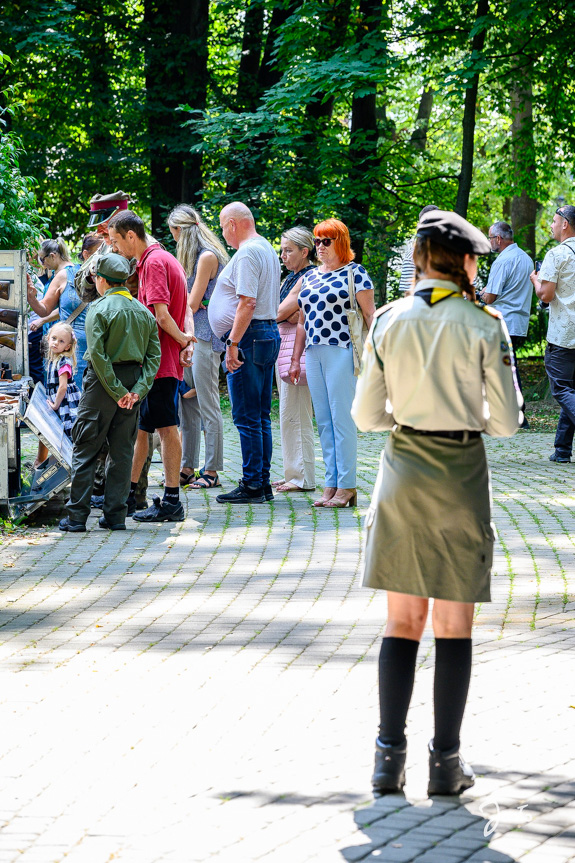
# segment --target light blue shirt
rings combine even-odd
[[[533,287],[528,275],[534,270],[531,258],[514,243],[502,251],[495,260],[491,268],[485,293],[495,294],[499,298],[491,305],[502,314],[510,335],[515,336],[526,336],[528,330]]]

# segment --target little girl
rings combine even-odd
[[[47,339],[47,358],[48,362],[47,383],[48,404],[59,416],[62,421],[66,435],[71,438],[71,429],[76,419],[81,393],[74,379],[73,375],[76,369],[76,338],[72,327],[65,323],[57,323],[50,329]]]

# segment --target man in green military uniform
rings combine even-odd
[[[86,321],[88,367],[84,377],[84,388],[76,422],[72,431],[73,448],[71,489],[67,516],[60,521],[60,530],[74,532],[85,531],[98,455],[106,438],[109,443],[103,510],[99,523],[100,527],[115,530],[125,529],[126,502],[130,488],[130,474],[139,416],[139,402],[148,394],[160,364],[160,346],[155,318],[124,286],[130,270],[127,259],[112,253],[98,258],[95,269],[96,288],[100,297],[90,307]]]
[[[111,217],[128,208],[129,194],[120,190],[106,194],[95,194],[90,201],[90,210],[87,229],[93,231],[103,240],[101,246],[82,264],[75,277],[75,285],[76,291],[83,302],[91,302],[99,297],[96,290],[94,266],[99,257],[113,251],[110,242],[108,227]],[[104,491],[105,462],[108,451],[108,446],[105,441],[96,468],[94,489],[91,501],[92,507],[101,508],[103,503]],[[146,498],[148,483],[148,475],[153,453],[153,435],[149,436],[149,453],[137,487],[135,497],[139,509],[145,509],[148,505]],[[134,298],[138,293],[138,284],[136,272],[136,261],[134,257],[129,261],[130,269],[127,285]]]

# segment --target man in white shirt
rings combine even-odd
[[[531,277],[538,298],[549,305],[549,319],[545,357],[545,365],[552,393],[562,409],[555,440],[555,452],[550,456],[550,460],[560,462],[570,461],[575,420],[575,206],[566,205],[556,210],[551,225],[552,236],[560,244],[546,254],[539,273],[532,272]]]
[[[492,251],[498,255],[491,268],[486,288],[479,296],[484,303],[497,309],[504,318],[512,343],[515,356],[524,342],[528,331],[533,288],[530,278],[533,267],[532,259],[517,245],[513,238],[513,231],[510,225],[502,221],[498,221],[489,228],[489,239]],[[516,372],[519,389],[523,390],[520,375],[516,362]],[[524,419],[522,428],[528,428],[528,421]]]
[[[237,252],[220,274],[208,307],[209,323],[214,333],[227,344],[225,360],[233,420],[239,433],[242,453],[242,477],[237,488],[216,498],[219,503],[262,503],[273,498],[270,480],[270,465],[272,453],[272,438],[270,417],[273,375],[281,341],[276,321],[279,303],[281,273],[278,255],[268,241],[257,233],[253,216],[248,207],[239,201],[225,206],[219,216],[224,239]]]

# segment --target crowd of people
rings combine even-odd
[[[350,414],[361,354],[348,322],[354,308],[366,330],[375,312],[373,284],[364,268],[355,262],[346,225],[332,218],[310,230],[298,225],[281,236],[281,257],[289,276],[282,282],[277,251],[257,231],[252,213],[241,201],[227,205],[220,214],[220,229],[233,257],[193,207],[183,204],[171,211],[166,222],[176,243],[175,257],[147,233],[142,219],[128,208],[128,196],[121,192],[93,197],[87,233],[76,265],[62,239],[43,241],[36,256],[47,277],[44,285],[29,275],[31,376],[46,383],[50,407],[58,413],[74,445],[74,460],[89,458],[78,453],[88,399],[79,399],[91,371],[117,405],[127,393],[114,367],[133,360],[113,352],[105,367],[99,365],[107,336],[100,331],[95,342],[95,322],[105,296],[136,298],[156,320],[161,359],[149,391],[139,391],[138,408],[119,406],[139,413],[124,516],[109,507],[106,490],[111,462],[109,435],[105,435],[98,452],[92,452],[95,484],[90,503],[103,508],[103,525],[122,530],[127,515],[138,521],[176,521],[185,518],[179,489],[219,489],[224,455],[223,421],[220,403],[220,361],[221,355],[242,453],[242,475],[235,490],[216,494],[218,503],[261,503],[272,500],[275,493],[315,490],[314,412],[326,468],[326,483],[315,507],[342,507],[356,503],[357,431]],[[149,462],[153,433],[159,437],[164,473],[164,493],[148,506],[138,506],[137,493]],[[272,439],[270,414],[274,374],[279,392],[283,477],[271,482]],[[87,473],[74,465],[70,507],[60,529],[84,531],[88,512],[74,507],[76,473]],[[113,254],[128,262],[122,282],[105,273],[117,266]],[[50,326],[43,366],[39,340]],[[98,289],[98,277],[107,278],[104,294]],[[201,440],[204,444],[204,465],[200,467]],[[38,464],[47,454],[40,450]]]
[[[334,217],[316,224],[312,232],[300,225],[283,232],[280,257],[288,273],[282,284],[278,252],[258,233],[252,212],[241,202],[229,203],[220,212],[220,229],[233,258],[194,208],[181,204],[170,213],[167,223],[177,245],[175,258],[147,233],[142,219],[128,208],[125,194],[94,197],[89,227],[97,229],[83,240],[82,263],[75,273],[65,246],[58,241],[43,242],[37,258],[53,275],[43,291],[30,278],[31,340],[56,316],[47,341],[47,393],[74,445],[69,514],[59,523],[61,531],[86,531],[98,465],[106,462],[100,528],[123,531],[127,514],[139,522],[179,521],[185,518],[179,488],[218,489],[224,461],[224,439],[219,390],[219,362],[223,365],[242,456],[242,475],[236,488],[216,494],[218,503],[262,504],[279,494],[315,489],[313,414],[316,420],[325,469],[325,487],[313,506],[329,508],[356,504],[357,431],[390,430],[366,520],[364,585],[387,592],[388,618],[379,658],[380,718],[372,783],[376,795],[401,791],[405,782],[406,720],[413,687],[417,653],[432,598],[436,656],[434,695],[435,732],[429,746],[429,794],[459,794],[474,783],[473,771],[460,755],[460,732],[471,674],[474,603],[489,601],[494,538],[491,520],[489,477],[481,435],[510,436],[527,423],[514,353],[527,336],[533,291],[550,307],[546,366],[553,394],[562,407],[553,461],[569,462],[575,425],[575,206],[558,208],[551,229],[558,246],[547,253],[538,274],[505,221],[494,222],[487,237],[462,217],[429,204],[422,212],[401,273],[406,296],[375,311],[373,282],[363,266],[355,261],[347,225]],[[148,463],[152,433],[159,435],[164,473],[164,496],[138,512],[136,493]],[[272,432],[270,417],[274,372],[279,392],[283,477],[271,482]],[[478,256],[498,253],[484,288],[476,298]],[[203,432],[206,465],[198,469]],[[87,364],[78,381],[79,362]]]

